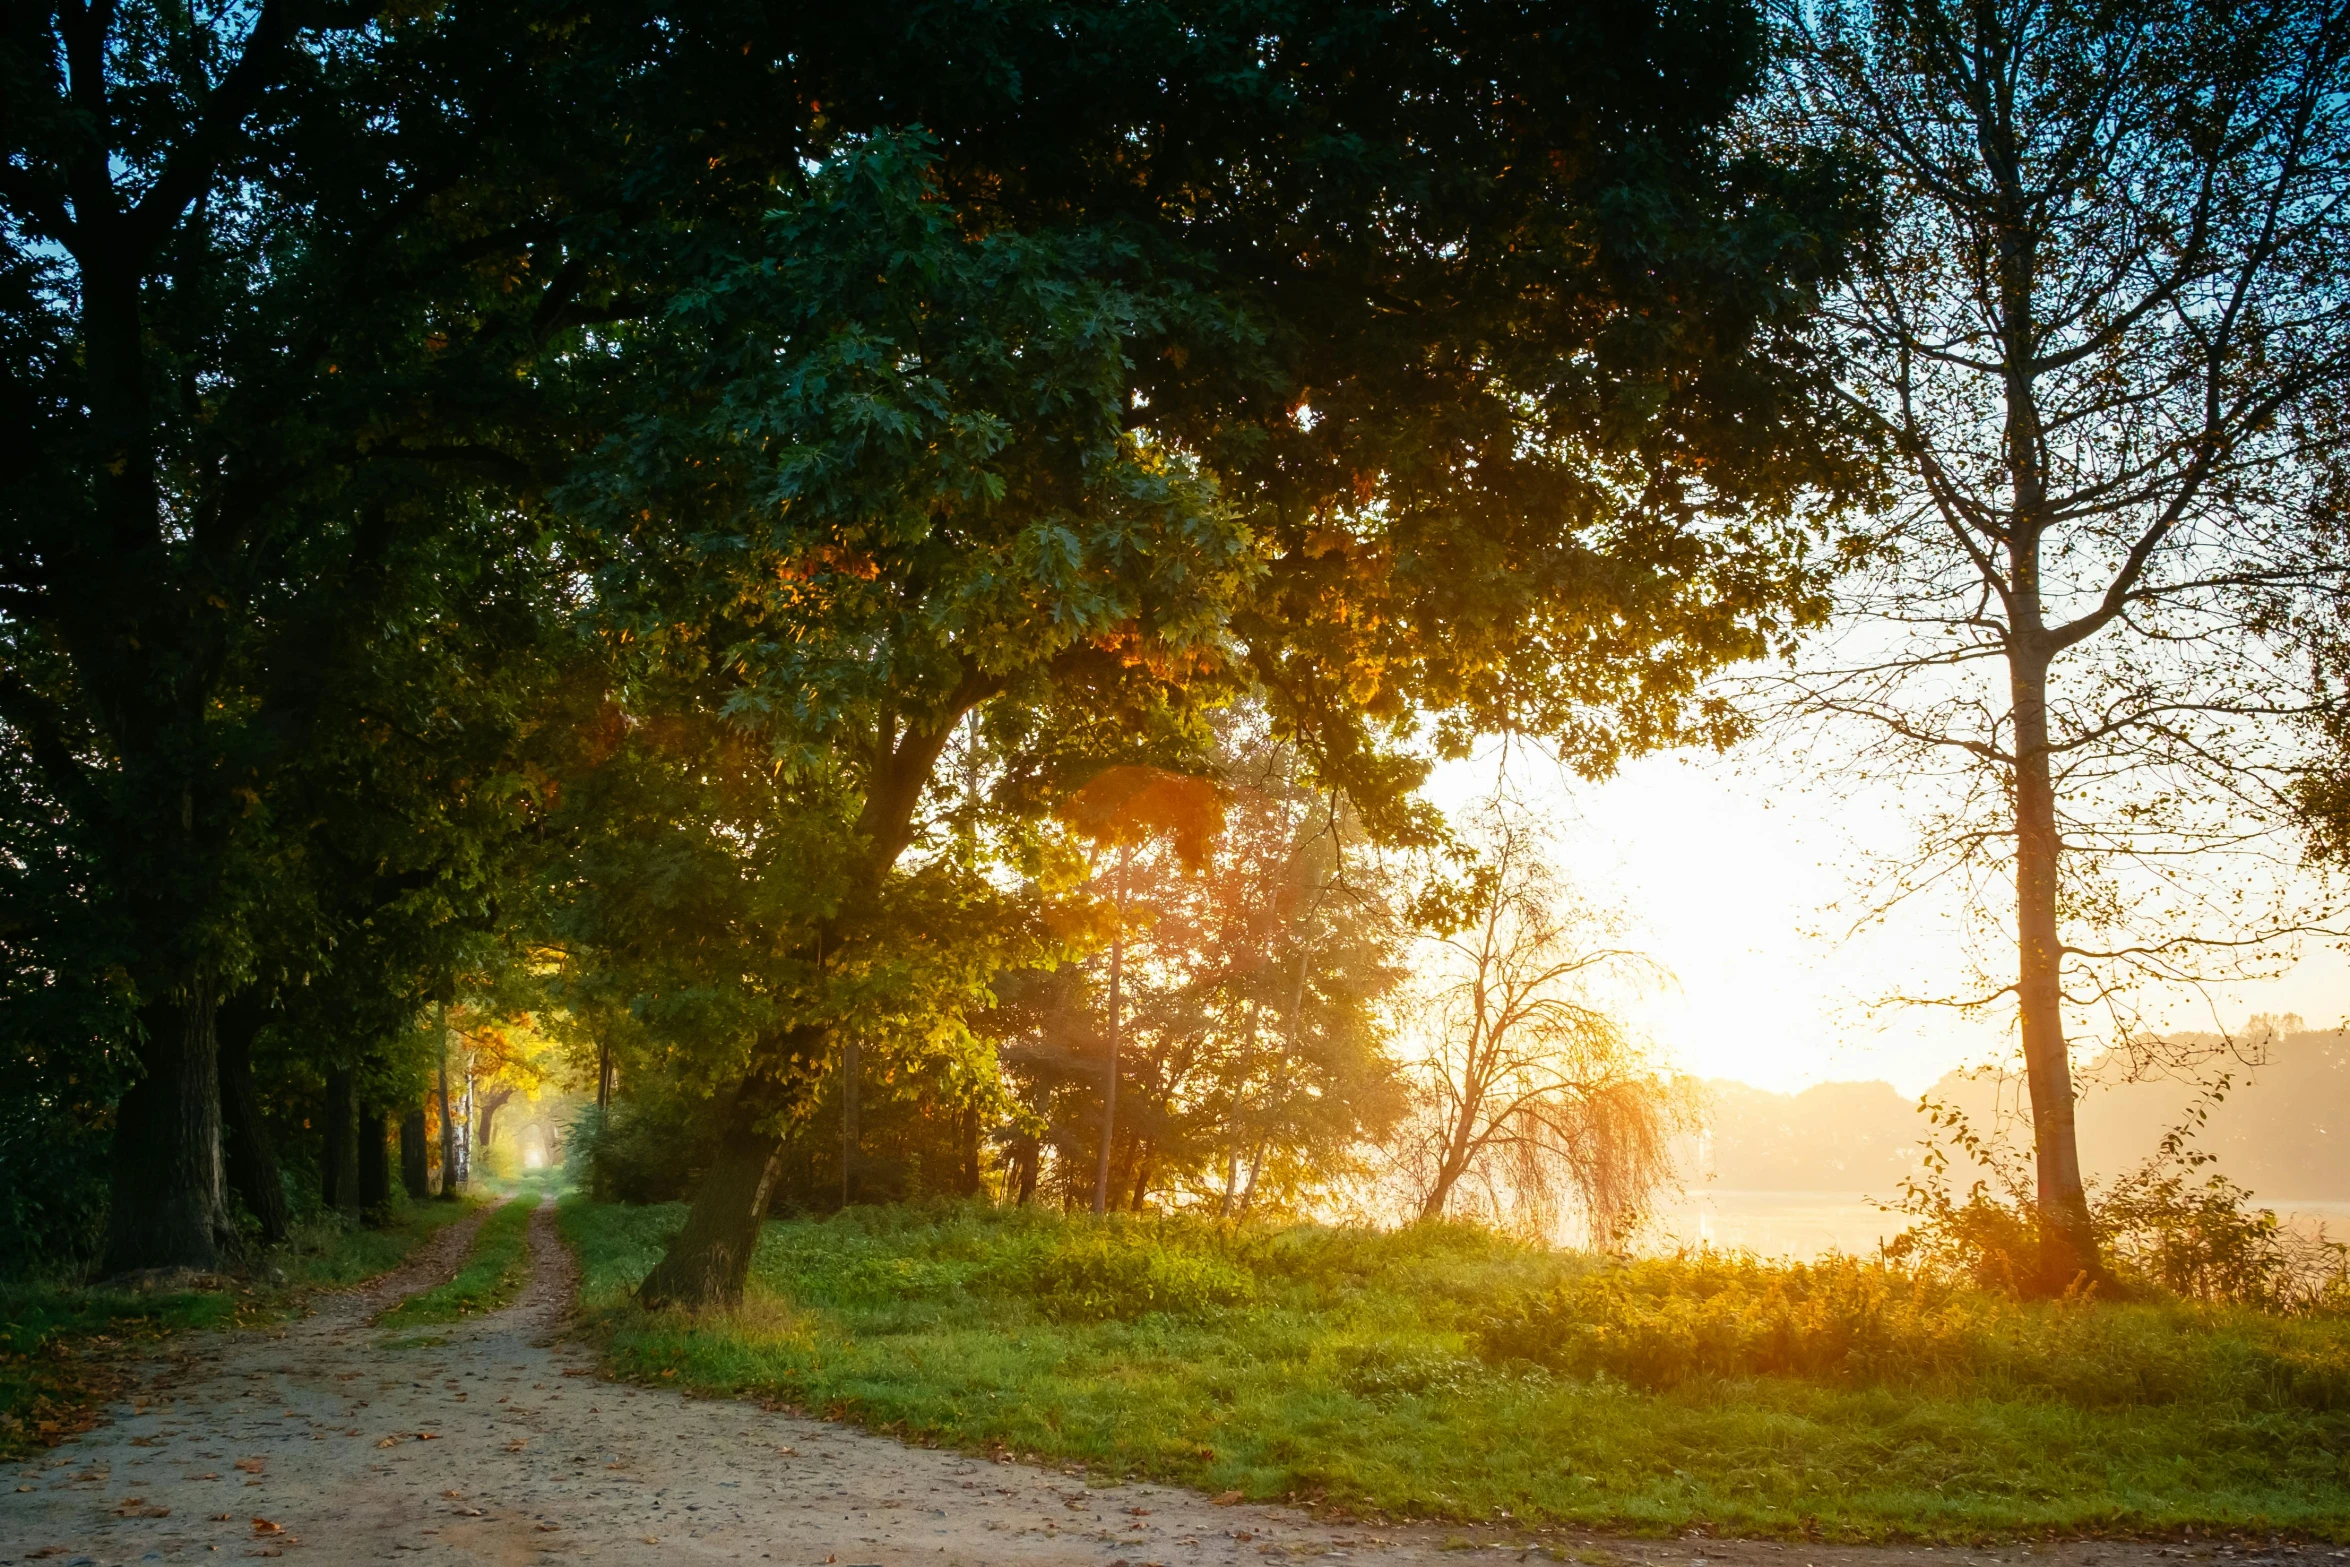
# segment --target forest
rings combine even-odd
[[[452,1323],[511,1305],[541,1265],[536,1193],[553,1188],[607,1371],[846,1410],[902,1430],[1268,1497],[1324,1488],[1397,1513],[1892,1534],[2139,1520],[2350,1528],[2339,1475],[2267,1475],[2259,1443],[2158,1507],[2161,1465],[2218,1442],[2194,1410],[2251,1399],[2288,1445],[2339,1440],[2343,1252],[2277,1221],[2196,1138],[2270,1037],[2158,1029],[2155,998],[2253,979],[2345,934],[2334,880],[2349,857],[2350,10],[2326,0],[1377,0],[964,0],[819,8],[740,0],[481,0],[376,8],[311,0],[57,0],[0,23],[0,1270],[14,1376],[59,1410],[81,1395],[22,1369],[96,1322],[218,1327],[461,1243],[472,1259],[382,1324]],[[2005,1029],[2005,1117],[1936,1100],[1906,1237],[1876,1259],[1654,1258],[1640,1244],[1705,1097],[1625,1005],[1669,977],[1524,796],[1439,809],[1430,777],[1500,750],[1593,784],[1658,753],[1768,754],[1841,788],[1899,790],[1912,847],[1855,875],[1862,923],[1954,898],[1952,1008]],[[1921,1377],[1944,1399],[2164,1408],[2161,1433],[2115,1414],[2113,1497],[1924,1504],[1807,1479],[1652,1495],[1660,1403],[1724,1386],[1831,1423]],[[1329,1435],[1249,1451],[1034,1414],[1089,1353],[1142,1359],[1222,1322],[1242,1381],[1296,1329],[1313,1386],[1382,1414],[1452,1402],[1613,1444],[1580,1480],[1464,1474]],[[2181,1085],[2134,1174],[2085,1173],[2075,1112],[2086,1068]],[[991,1426],[930,1384],[932,1359],[1000,1355],[1005,1321],[1091,1347],[1001,1375],[1029,1401]],[[1175,1380],[1159,1388],[1174,1426],[1250,1397]],[[894,1333],[928,1345],[908,1368],[850,1361]],[[762,1329],[766,1300],[832,1324]]]

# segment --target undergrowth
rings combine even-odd
[[[1468,1227],[1246,1229],[1173,1219],[1106,1221],[974,1206],[877,1207],[765,1227],[744,1308],[726,1315],[645,1314],[628,1297],[683,1212],[572,1201],[562,1223],[583,1264],[583,1304],[615,1374],[790,1404],[955,1446],[1361,1513],[1662,1532],[1701,1528],[1792,1537],[1974,1539],[2041,1533],[2259,1529],[2350,1539],[2350,1418],[2340,1396],[2350,1331],[2334,1317],[2288,1320],[2215,1306],[2019,1302],[1952,1287],[1905,1292],[1891,1271],[1855,1264],[1796,1271],[1716,1258],[1631,1266],[1529,1248]]]

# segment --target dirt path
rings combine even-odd
[[[532,1283],[507,1312],[426,1335],[391,1335],[368,1325],[382,1307],[453,1272],[472,1225],[446,1231],[393,1277],[342,1296],[276,1334],[207,1335],[149,1371],[144,1395],[111,1410],[112,1422],[25,1466],[0,1498],[0,1563],[43,1561],[52,1567],[282,1555],[316,1562],[643,1563],[734,1561],[890,1567],[1195,1567],[1316,1557],[1416,1567],[1526,1558],[1523,1540],[1450,1529],[1377,1529],[1321,1523],[1291,1509],[1216,1503],[1194,1493],[1141,1484],[1094,1489],[1075,1477],[908,1446],[844,1427],[671,1392],[598,1382],[582,1353],[554,1341],[572,1296],[572,1270],[547,1206],[534,1219]],[[2143,1563],[2194,1558],[2331,1564],[2345,1552],[2092,1544],[1992,1550],[1846,1550],[1717,1541],[1635,1541],[1567,1535],[1548,1543],[1582,1561],[1798,1567],[1889,1567],[1893,1563]]]

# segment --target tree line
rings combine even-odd
[[[942,7],[464,1],[426,13],[261,1],[215,14],[147,2],[18,8],[0,35],[0,325],[13,472],[0,503],[0,1013],[23,1252],[104,1217],[93,1266],[206,1268],[284,1229],[287,1191],[369,1196],[385,1186],[391,1126],[450,1126],[435,1023],[452,1004],[530,1014],[594,1060],[600,1178],[636,1191],[691,1192],[645,1298],[695,1304],[738,1295],[760,1217],[790,1193],[860,1195],[860,1149],[887,1127],[929,1185],[970,1188],[985,1156],[1019,1195],[1102,1208],[1176,1190],[1230,1213],[1325,1187],[1371,1146],[1420,1150],[1436,1210],[1480,1159],[1570,1170],[1612,1215],[1655,1168],[1661,1112],[1633,1080],[1550,1065],[1625,1058],[1605,1021],[1556,988],[1589,956],[1555,925],[1506,835],[1449,828],[1415,793],[1431,762],[1496,734],[1538,741],[1588,777],[1629,755],[1740,739],[1753,720],[1718,683],[1756,661],[1793,656],[1854,574],[1917,559],[1924,495],[1950,519],[1936,537],[2020,620],[2042,668],[2105,625],[2136,628],[2168,540],[2211,540],[2236,496],[2282,564],[2177,567],[2197,603],[2243,590],[2247,635],[2322,648],[2336,17],[2303,3],[2261,11],[966,0]],[[2051,1267],[2094,1265],[2069,1216],[2069,1089],[2048,1064],[2059,847],[2039,802],[2044,702],[2017,684],[2023,1030],[2060,1250]],[[1516,996],[1539,1052],[1495,1039],[1493,987],[1469,981],[1448,1118],[1414,1095],[1388,1047],[1401,928],[1449,933],[1469,971]],[[2101,619],[2048,632],[2040,542],[2075,515],[2152,506]],[[2112,317],[2077,289],[2055,327],[2031,326],[2042,234],[2132,201],[2128,234],[2081,244],[2151,301]],[[1973,112],[2077,125],[2042,172],[1976,190],[1933,158],[2038,168],[2026,139],[1948,127],[1906,142],[1907,82]],[[1988,374],[2011,408],[1963,463],[1929,463],[1936,416],[1901,377]],[[2012,364],[1906,301],[2005,280],[1993,333]],[[2077,424],[2014,412],[2038,373],[2092,388]],[[2118,443],[2071,501],[2046,454]],[[2022,647],[1987,609],[1958,617],[1988,649]],[[2165,381],[2127,358],[2162,321]],[[2321,770],[2278,797],[2322,814]]]

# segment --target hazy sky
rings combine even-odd
[[[1930,907],[1899,915],[1891,926],[1848,941],[1833,906],[1852,894],[1851,870],[1861,850],[1898,847],[1905,831],[1896,801],[1880,796],[1796,790],[1761,761],[1652,757],[1597,787],[1562,778],[1553,764],[1520,758],[1510,768],[1521,793],[1540,798],[1560,822],[1562,859],[1589,895],[1626,906],[1642,930],[1645,948],[1675,974],[1678,983],[1639,1004],[1638,1021],[1683,1070],[1786,1090],[1825,1080],[1883,1078],[1914,1094],[1950,1068],[1995,1055],[2003,1042],[1992,1028],[1928,1009],[1874,1010],[1870,1003],[1887,992],[1946,993],[1962,983],[1965,967]],[[2314,1027],[2335,1027],[2350,1010],[2350,960],[2318,945],[2282,980],[2215,996],[2211,1006],[2182,998],[2164,1021],[2169,1028],[2211,1028],[2214,1009],[2232,1027],[2254,1012],[2298,1012]],[[1490,757],[1440,771],[1430,793],[1448,809],[1491,791],[1497,763]]]

